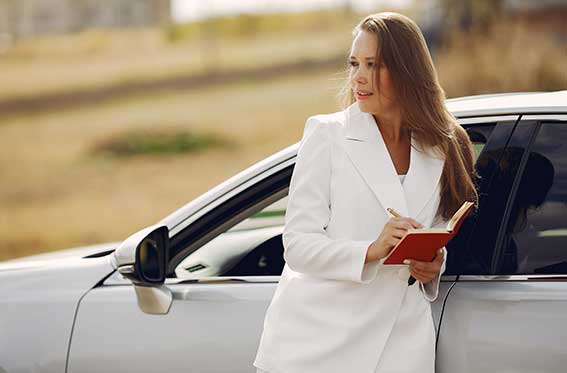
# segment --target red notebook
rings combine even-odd
[[[455,213],[449,221],[446,228],[434,228],[410,229],[402,238],[385,259],[384,264],[396,265],[403,264],[403,260],[410,259],[426,262],[430,262],[435,258],[437,250],[446,245],[457,233],[466,216],[470,213],[473,203],[466,201]]]

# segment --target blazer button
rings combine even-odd
[[[399,268],[398,275],[399,279],[404,281],[408,281],[410,275],[409,270],[409,269],[405,267],[400,269]]]

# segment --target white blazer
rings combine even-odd
[[[264,328],[254,366],[271,373],[316,373],[433,372],[435,359],[435,331],[429,302],[437,299],[439,278],[425,285],[418,282],[408,287],[409,270],[407,265],[384,265],[382,260],[364,264],[367,248],[377,238],[390,217],[385,208],[391,207],[403,215],[412,217],[427,227],[433,225],[440,198],[440,178],[445,160],[438,155],[419,151],[412,139],[409,170],[402,186],[373,116],[360,111],[358,104],[354,103],[344,111],[310,117],[306,123],[291,181],[283,235],[285,265],[278,285],[265,317]],[[440,227],[446,222],[436,221]]]

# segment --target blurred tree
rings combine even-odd
[[[473,31],[477,32],[486,33],[490,31],[491,27],[505,16],[505,0],[439,0],[443,15],[442,20],[445,33],[450,33],[456,30],[468,33]]]

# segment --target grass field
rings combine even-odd
[[[267,156],[299,140],[308,115],[339,110],[335,95],[341,82],[338,66],[306,70],[301,69],[256,80],[236,80],[226,84],[201,85],[198,89],[146,91],[130,96],[32,114],[0,115],[0,260],[67,247],[122,239],[138,229],[153,223],[220,182]],[[343,13],[330,24],[326,14],[318,14],[322,21],[314,22],[311,15],[298,16],[293,22],[285,18],[270,32],[256,32],[266,27],[263,23],[247,20],[241,31],[232,34],[235,26],[229,22],[216,38],[206,39],[194,29],[155,29],[105,32],[95,31],[64,37],[54,37],[22,42],[0,59],[0,100],[68,93],[140,80],[152,80],[197,74],[205,70],[220,71],[243,68],[261,68],[277,62],[293,62],[309,59],[324,60],[348,51],[355,16]],[[449,97],[471,94],[505,91],[566,89],[567,84],[561,51],[541,37],[522,29],[512,31],[498,30],[499,37],[464,36],[441,49],[435,59],[441,82]],[[110,156],[96,152],[101,146],[129,134],[148,130],[174,134],[186,132],[201,136],[220,136],[233,146],[217,146],[186,153],[164,154],[144,154],[125,157]],[[533,46],[528,56],[521,46],[527,42]],[[206,53],[203,43],[209,43]]]
[[[155,222],[178,207],[220,182],[259,160],[299,140],[307,115],[337,110],[334,98],[335,76],[333,71],[323,71],[317,74],[289,76],[260,83],[222,86],[181,94],[166,94],[94,107],[87,110],[74,110],[31,118],[19,118],[8,123],[0,122],[0,174],[3,181],[0,185],[0,204],[3,210],[0,228],[0,260],[61,247],[121,239],[137,229]],[[238,145],[232,149],[213,149],[193,154],[130,157],[126,159],[92,155],[91,149],[100,141],[128,129],[161,128],[180,129],[204,133],[222,133]]]

